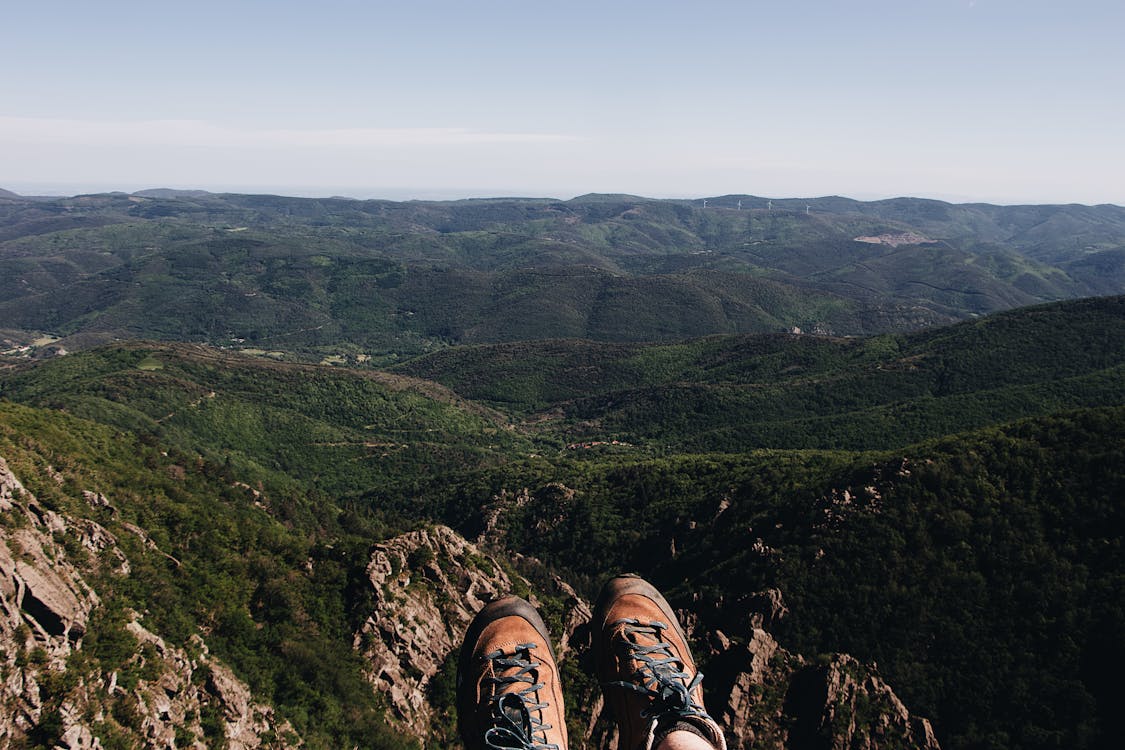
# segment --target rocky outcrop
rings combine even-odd
[[[812,663],[781,648],[769,633],[755,628],[745,643],[730,646],[711,657],[707,683],[709,708],[727,730],[729,748],[760,749],[811,748],[815,750],[874,750],[888,746],[940,750],[929,721],[913,716],[873,668],[845,654],[828,655]]]
[[[939,747],[928,720],[912,717],[890,687],[880,678],[872,667],[863,665],[848,655],[837,654],[829,657],[826,663],[802,667],[792,674],[782,713],[794,719],[788,731],[788,746],[821,747],[833,750],[874,750],[888,746],[925,748],[935,750]]]
[[[40,507],[9,470],[6,463],[0,458],[0,511],[4,511],[6,524],[0,549],[0,611],[7,627],[17,628],[21,623],[30,628],[34,638],[58,656],[65,657],[85,632],[85,624],[91,610],[98,602],[98,597],[85,583],[77,569],[68,561],[66,553],[54,539],[55,535],[65,535],[68,525],[58,514]],[[88,530],[95,536],[109,534],[101,528]]]
[[[564,686],[572,748],[593,747],[619,750],[617,733],[592,674],[591,607],[568,583],[546,573],[542,563],[516,555],[509,559],[513,566],[541,583],[533,595],[526,580],[506,571],[487,546],[473,545],[448,528],[440,526],[399,536],[374,548],[367,570],[374,597],[374,608],[355,640],[370,665],[369,677],[375,689],[387,695],[397,722],[430,747],[456,746],[452,706],[438,688],[452,689],[453,658],[472,616],[491,598],[515,591],[536,603],[552,631],[562,670],[572,681]],[[705,683],[708,708],[725,729],[731,748],[841,750],[873,750],[890,746],[939,750],[929,721],[913,717],[873,668],[839,653],[812,662],[783,650],[766,629],[785,617],[788,611],[780,591],[773,588],[739,603],[742,619],[725,618],[721,607],[699,602],[679,614],[707,666]]]
[[[431,682],[443,670],[472,618],[487,602],[513,590],[513,582],[496,560],[481,553],[478,548],[448,528],[439,526],[399,536],[374,548],[367,569],[374,599],[374,610],[358,632],[354,643],[369,663],[368,676],[375,689],[387,696],[396,721],[421,738],[429,736],[436,719],[429,697]]]
[[[299,742],[291,725],[275,716],[273,709],[254,700],[248,687],[224,665],[211,658],[203,641],[196,636],[191,645],[198,655],[192,657],[183,649],[170,646],[135,620],[125,626],[139,644],[138,654],[129,666],[144,675],[130,691],[116,686],[114,690],[136,709],[139,733],[147,747],[174,748],[186,742],[210,746],[225,741],[228,750],[254,750],[260,747],[298,746]]]
[[[196,636],[189,650],[171,645],[144,627],[137,614],[122,623],[98,617],[101,599],[87,582],[90,572],[126,576],[131,568],[113,533],[92,519],[70,516],[44,508],[0,458],[0,707],[0,748],[22,743],[53,745],[74,750],[98,750],[110,739],[139,747],[167,749],[224,745],[231,750],[253,750],[260,747],[298,747],[300,743],[291,726],[274,715],[272,709],[254,700],[248,688],[224,665],[209,656],[205,643]],[[110,670],[84,653],[84,641],[94,632],[134,650]],[[94,509],[112,514],[112,504],[100,493],[84,492],[82,499]]]
[[[12,739],[26,736],[41,724],[45,703],[65,670],[67,657],[81,644],[90,612],[98,604],[98,598],[84,582],[79,572],[67,559],[66,553],[55,540],[55,534],[65,534],[66,524],[60,516],[41,507],[0,456],[0,647],[0,668],[4,677],[0,687],[0,703],[8,710],[0,712],[0,744],[7,745]],[[74,739],[78,746],[89,746],[76,734]]]

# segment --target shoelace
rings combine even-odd
[[[640,634],[652,637],[657,642],[648,646],[641,645],[627,638],[623,640],[629,650],[630,657],[642,663],[634,675],[636,681],[612,681],[605,685],[626,688],[649,698],[651,702],[641,713],[641,717],[662,719],[674,716],[681,718],[696,717],[710,719],[704,708],[692,699],[691,692],[702,682],[703,674],[697,671],[694,676],[684,671],[684,662],[672,652],[672,644],[663,640],[662,631],[670,626],[658,621],[644,623],[636,619],[626,618],[613,622],[612,626],[625,624],[624,632],[626,636]]]
[[[542,721],[542,711],[549,707],[548,703],[539,701],[538,694],[546,684],[537,681],[539,663],[532,660],[530,651],[538,646],[534,642],[516,645],[514,656],[506,656],[501,649],[484,656],[493,662],[494,672],[503,676],[486,678],[488,682],[498,686],[492,697],[494,725],[485,732],[484,739],[486,747],[498,750],[560,750],[558,745],[547,742],[546,731],[554,727]],[[526,682],[527,688],[510,692],[501,692],[502,687]],[[516,670],[508,674],[502,674],[511,670]]]

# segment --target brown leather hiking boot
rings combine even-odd
[[[460,654],[457,679],[457,706],[459,731],[467,750],[482,750],[486,748],[519,748],[525,750],[567,750],[567,741],[561,686],[547,628],[533,606],[516,596],[508,596],[487,605],[480,611],[469,626]]]
[[[652,585],[633,574],[610,579],[603,588],[596,605],[592,624],[597,675],[619,728],[623,750],[650,750],[655,741],[671,730],[686,730],[701,736],[718,750],[727,750],[721,728],[704,710],[701,680],[681,626],[665,599]]]

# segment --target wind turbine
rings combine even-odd
[[[772,211],[772,199],[769,199],[767,203],[767,209],[768,211]]]
[[[703,208],[705,209],[707,206],[707,198],[703,199]]]

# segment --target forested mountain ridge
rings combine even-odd
[[[677,449],[735,451],[750,448],[889,448],[1005,420],[1079,407],[1125,404],[1125,297],[1106,297],[1024,308],[939,329],[861,339],[841,339],[791,334],[760,336],[718,336],[664,345],[607,344],[587,341],[547,341],[450,348],[400,364],[396,370],[443,383],[467,398],[486,402],[536,426],[550,425],[573,441],[612,440]]]
[[[964,430],[1067,409],[1125,404],[1125,297],[1106,297],[1024,308],[939,329],[861,339],[839,339],[804,335],[718,336],[669,344],[615,344],[566,340],[450,348],[406,362],[391,372],[285,363],[192,345],[128,342],[58,358],[39,367],[20,366],[0,382],[0,396],[117,422],[121,427],[219,444],[233,456],[259,450],[253,460],[295,465],[313,450],[322,454],[392,448],[390,463],[450,451],[448,463],[490,461],[586,441],[624,441],[640,452],[735,451],[757,448],[885,449]],[[272,441],[239,437],[268,424],[280,434]],[[303,441],[319,435],[311,449]]]
[[[1040,301],[1125,292],[1125,210],[1115,206],[1016,206],[958,205],[908,198],[864,203],[841,198],[769,201],[751,196],[723,196],[704,202],[590,195],[567,200],[505,199],[405,203],[163,191],[48,199],[0,196],[0,324],[17,343],[49,332],[70,349],[117,337],[186,340],[228,346],[357,357],[417,353],[450,344],[572,337],[611,341],[665,340],[719,333],[801,330],[848,335],[908,330]]]

